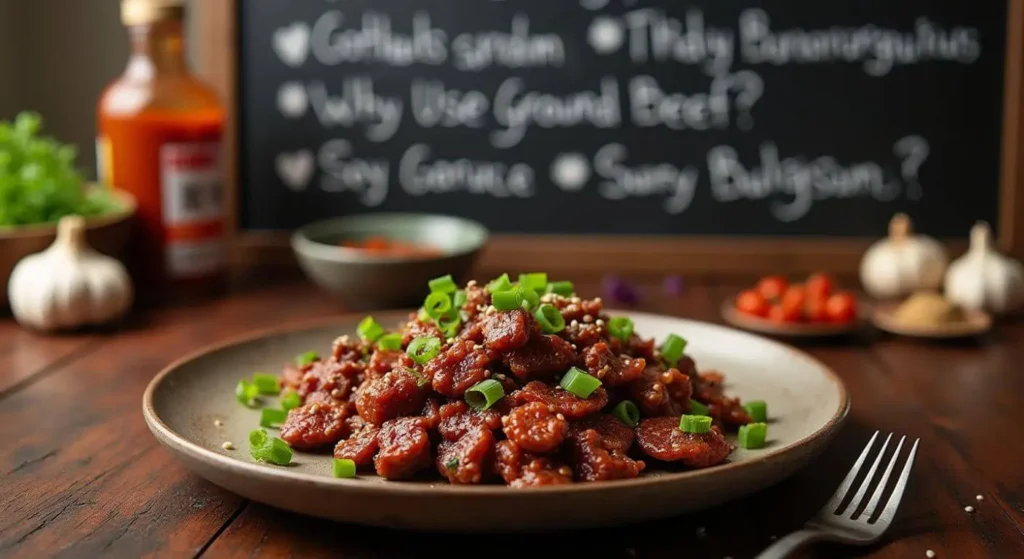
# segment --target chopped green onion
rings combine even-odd
[[[451,274],[432,279],[427,283],[431,292],[439,292],[449,294],[453,293],[457,291],[457,286]]]
[[[366,316],[359,324],[357,328],[358,335],[364,340],[370,343],[375,342],[378,338],[384,334],[385,330],[380,324],[378,324],[372,316]]]
[[[302,405],[301,397],[293,390],[288,390],[282,397],[280,403],[282,409],[286,412]]]
[[[301,368],[310,364],[319,359],[318,353],[314,351],[308,351],[295,357],[295,362],[297,366]]]
[[[610,333],[617,338],[624,342],[628,342],[633,332],[634,324],[632,320],[627,317],[616,317],[608,320],[608,328]]]
[[[251,447],[251,455],[255,460],[283,466],[289,464],[292,458],[292,449],[282,440],[276,437],[265,441],[262,445],[255,447]],[[252,440],[251,434],[249,439]]]
[[[337,478],[355,478],[357,469],[355,462],[350,459],[339,459],[335,458],[333,461],[333,475]]]
[[[270,407],[261,409],[260,427],[270,428],[277,426],[283,423],[287,417],[287,411],[279,409],[269,408]]]
[[[574,284],[570,281],[560,281],[556,282],[548,283],[545,290],[546,293],[553,293],[565,297],[573,296],[574,290]]]
[[[616,417],[629,427],[634,427],[640,422],[640,412],[636,405],[632,401],[624,400],[615,406],[612,411],[613,415]]]
[[[507,291],[513,287],[507,272],[489,283],[486,287],[487,291],[493,294],[500,291]]]
[[[543,333],[548,334],[555,334],[561,332],[565,327],[565,320],[559,310],[552,305],[548,304],[543,304],[534,312],[534,316],[542,328]]]
[[[522,287],[519,288],[523,295],[523,301],[521,305],[523,309],[531,312],[539,306],[540,302],[540,296],[533,289]]]
[[[740,426],[738,432],[738,439],[741,447],[748,449],[758,449],[764,447],[767,437],[767,424],[762,422],[758,422]]]
[[[240,380],[236,386],[235,394],[238,401],[243,405],[251,407],[259,393],[258,387],[246,380]]]
[[[547,275],[546,273],[529,273],[525,274],[519,274],[518,283],[521,287],[532,290],[536,292],[543,292],[548,284]]]
[[[712,422],[712,418],[707,416],[693,415],[682,415],[680,420],[679,429],[686,433],[699,434],[710,432]]]
[[[459,464],[459,459],[456,457],[452,457],[447,461],[445,465],[447,470],[453,470],[457,468]]]
[[[262,429],[258,430],[251,431],[249,435],[249,439],[250,447],[254,449],[265,445],[268,439],[268,435],[266,431]]]
[[[420,322],[427,323],[431,322],[431,317],[427,313],[425,309],[421,307],[417,312],[417,318]]]
[[[765,401],[757,400],[747,402],[742,406],[754,422],[763,423],[767,421],[767,405]]]
[[[516,288],[502,291],[497,291],[492,294],[492,304],[498,311],[508,311],[521,308],[524,300],[523,290]]]
[[[402,343],[402,335],[398,333],[390,333],[392,334],[387,334],[379,338],[377,342],[378,348],[391,351],[400,350]]]
[[[454,293],[453,299],[453,307],[457,309],[461,309],[467,301],[467,295],[465,290],[459,290]]]
[[[600,380],[584,371],[576,367],[572,367],[562,378],[559,385],[564,389],[583,399],[588,398],[602,384]]]
[[[673,366],[677,365],[682,355],[687,344],[686,340],[675,334],[669,334],[660,347],[660,353],[667,363]]]
[[[459,332],[462,323],[461,318],[458,313],[454,313],[454,316],[448,315],[442,317],[438,319],[437,324],[438,328],[442,331],[446,338],[454,338]]]
[[[450,296],[441,292],[432,292],[426,299],[424,303],[424,308],[427,315],[431,318],[436,320],[447,312],[452,308],[452,302]]]
[[[702,403],[696,400],[690,399],[689,402],[689,409],[690,415],[703,416],[710,416],[709,408]]]
[[[278,395],[280,392],[280,387],[278,379],[272,375],[264,373],[254,373],[252,385],[253,383],[259,394],[268,395]]]
[[[406,352],[416,363],[421,365],[425,364],[439,354],[441,346],[441,342],[438,338],[431,336],[420,336],[411,341],[406,350]]]
[[[492,379],[488,379],[478,383],[470,388],[465,393],[464,398],[468,405],[477,410],[487,410],[502,398],[504,397],[504,389],[502,384],[496,380]]]

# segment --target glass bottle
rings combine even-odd
[[[131,38],[131,53],[125,72],[105,89],[99,101],[97,151],[100,182],[133,194],[138,202],[137,228],[127,259],[141,301],[151,301],[176,293],[203,294],[222,288],[226,272],[224,194],[221,144],[225,112],[215,92],[200,81],[189,68],[184,30],[186,0],[121,0],[122,20]]]

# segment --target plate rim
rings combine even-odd
[[[774,449],[756,459],[722,464],[714,467],[676,472],[664,472],[659,475],[608,481],[532,487],[527,490],[510,488],[503,485],[460,485],[439,482],[435,484],[400,482],[371,483],[361,479],[344,479],[284,470],[223,455],[193,442],[173,430],[158,416],[153,403],[154,392],[167,377],[183,365],[211,353],[247,342],[321,328],[349,321],[355,321],[368,314],[383,316],[407,315],[413,310],[386,310],[352,313],[299,320],[271,327],[253,330],[201,347],[174,360],[159,371],[150,381],[143,394],[142,409],[145,422],[158,441],[207,464],[213,463],[219,469],[241,471],[259,481],[304,483],[370,495],[384,493],[398,495],[520,497],[531,495],[620,490],[687,480],[717,473],[725,474],[737,472],[769,460],[784,460],[804,445],[824,442],[837,432],[849,415],[852,407],[851,396],[840,376],[827,365],[812,355],[788,344],[748,331],[711,322],[625,309],[606,309],[611,312],[652,319],[665,319],[686,322],[751,337],[797,355],[815,365],[833,385],[838,393],[840,404],[831,417],[820,427],[802,439]]]

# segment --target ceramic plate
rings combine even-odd
[[[939,324],[932,327],[908,326],[901,323],[894,318],[899,304],[879,305],[872,313],[872,322],[877,328],[890,333],[904,336],[935,339],[944,339],[963,338],[980,335],[991,329],[992,323],[991,316],[981,311],[965,310],[966,321],[955,324]]]
[[[247,434],[258,426],[260,412],[240,405],[233,396],[236,383],[258,371],[277,372],[285,362],[310,349],[324,351],[339,334],[354,334],[359,317],[314,324],[298,329],[262,333],[203,350],[175,362],[155,377],[144,394],[143,409],[146,421],[158,440],[191,470],[210,481],[247,498],[286,510],[345,522],[419,530],[470,531],[549,530],[617,524],[675,515],[732,500],[780,481],[802,467],[823,448],[847,414],[850,403],[841,381],[823,364],[801,352],[771,340],[713,324],[639,313],[615,312],[633,317],[637,333],[660,340],[672,331],[688,339],[687,353],[693,356],[701,370],[717,369],[725,373],[727,393],[746,399],[764,399],[769,405],[769,443],[763,450],[736,449],[727,463],[707,469],[690,471],[649,469],[638,479],[533,488],[513,489],[501,485],[454,486],[439,482],[392,482],[368,475],[353,479],[333,479],[330,456],[295,452],[292,465],[283,467],[254,463],[249,456]],[[396,324],[409,314],[377,313],[381,324]],[[233,442],[235,451],[221,448],[225,441]]]
[[[781,324],[764,318],[747,315],[738,311],[735,307],[734,298],[730,298],[723,302],[721,313],[724,320],[729,324],[742,329],[774,336],[798,338],[837,336],[851,333],[859,329],[861,325],[860,320],[855,320],[845,324],[827,323],[803,323]]]

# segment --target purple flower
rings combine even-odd
[[[616,275],[608,275],[604,277],[602,284],[605,297],[612,301],[630,305],[634,305],[640,301],[640,294],[638,289]]]
[[[684,289],[685,283],[683,278],[679,276],[667,276],[663,282],[663,290],[666,294],[673,295],[681,295]]]

